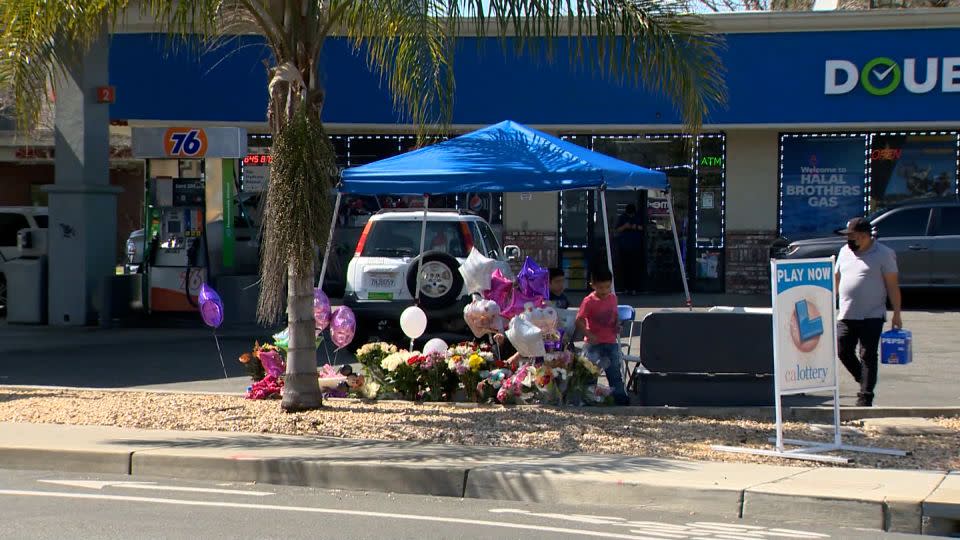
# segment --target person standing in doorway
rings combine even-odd
[[[887,313],[887,299],[891,303],[893,310],[892,327],[898,329],[902,327],[901,312],[901,295],[898,282],[898,270],[895,252],[874,239],[871,224],[865,218],[854,218],[848,221],[847,228],[837,232],[847,236],[847,244],[840,251],[836,264],[835,282],[839,295],[839,304],[837,338],[839,359],[860,385],[857,406],[872,406],[878,374],[879,343]],[[857,345],[861,347],[861,357],[857,356]]]
[[[619,286],[626,295],[635,295],[643,289],[646,270],[645,265],[645,254],[643,249],[644,231],[643,223],[634,204],[627,204],[624,213],[618,217],[615,228],[619,261]]]

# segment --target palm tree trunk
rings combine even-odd
[[[307,275],[297,274],[294,270],[294,264],[288,266],[288,314],[289,344],[281,408],[288,412],[319,408],[322,404],[322,397],[318,383],[315,332],[315,326],[313,314],[313,266],[311,262]]]

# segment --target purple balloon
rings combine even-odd
[[[345,306],[340,306],[333,311],[330,324],[331,339],[338,349],[346,346],[353,340],[356,329],[356,318],[351,309]]]
[[[320,332],[324,331],[330,325],[331,315],[331,308],[329,299],[320,287],[314,289],[314,295],[313,310],[316,330]]]
[[[538,265],[533,259],[528,256],[520,270],[517,279],[520,290],[528,297],[534,297],[549,298],[549,271]]]
[[[527,303],[532,303],[534,307],[542,307],[544,303],[544,297],[538,295],[536,296],[529,296],[523,291],[519,289],[514,291],[513,295],[511,299],[511,303],[502,314],[505,318],[511,318],[523,312]]]
[[[199,297],[199,308],[203,321],[209,326],[216,329],[220,327],[223,321],[224,312],[222,302],[217,292],[206,283],[203,283],[200,290]]]

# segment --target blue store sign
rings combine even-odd
[[[726,34],[726,48],[719,53],[726,72],[729,99],[726,107],[713,107],[706,123],[730,125],[761,124],[779,126],[802,124],[960,122],[960,28],[936,29],[793,32]],[[558,41],[553,63],[528,53],[514,56],[512,44],[504,55],[495,39],[464,38],[458,41],[455,69],[457,84],[453,123],[487,124],[509,119],[531,124],[677,124],[681,121],[674,106],[660,94],[613,80],[567,61],[570,43]],[[260,37],[242,36],[197,58],[186,46],[170,52],[163,36],[154,34],[118,34],[113,37],[110,59],[110,84],[120,89],[123,97],[111,106],[111,118],[193,121],[264,121],[267,106],[266,75],[262,62],[270,56]],[[347,40],[333,37],[325,45],[321,76],[326,85],[325,121],[349,123],[391,123],[402,121],[379,77],[369,71],[362,51],[358,54]]]
[[[785,137],[781,146],[780,218],[781,234],[789,238],[809,237],[829,234],[844,225],[849,218],[863,215],[865,206],[867,135],[851,137]]]

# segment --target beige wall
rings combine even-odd
[[[734,130],[727,132],[726,209],[726,230],[731,231],[755,231],[760,230],[775,231],[777,227],[778,206],[778,132],[771,130]]]
[[[559,230],[558,215],[558,194],[554,192],[528,194],[531,200],[523,200],[523,193],[504,193],[504,231],[543,232],[555,233]]]

